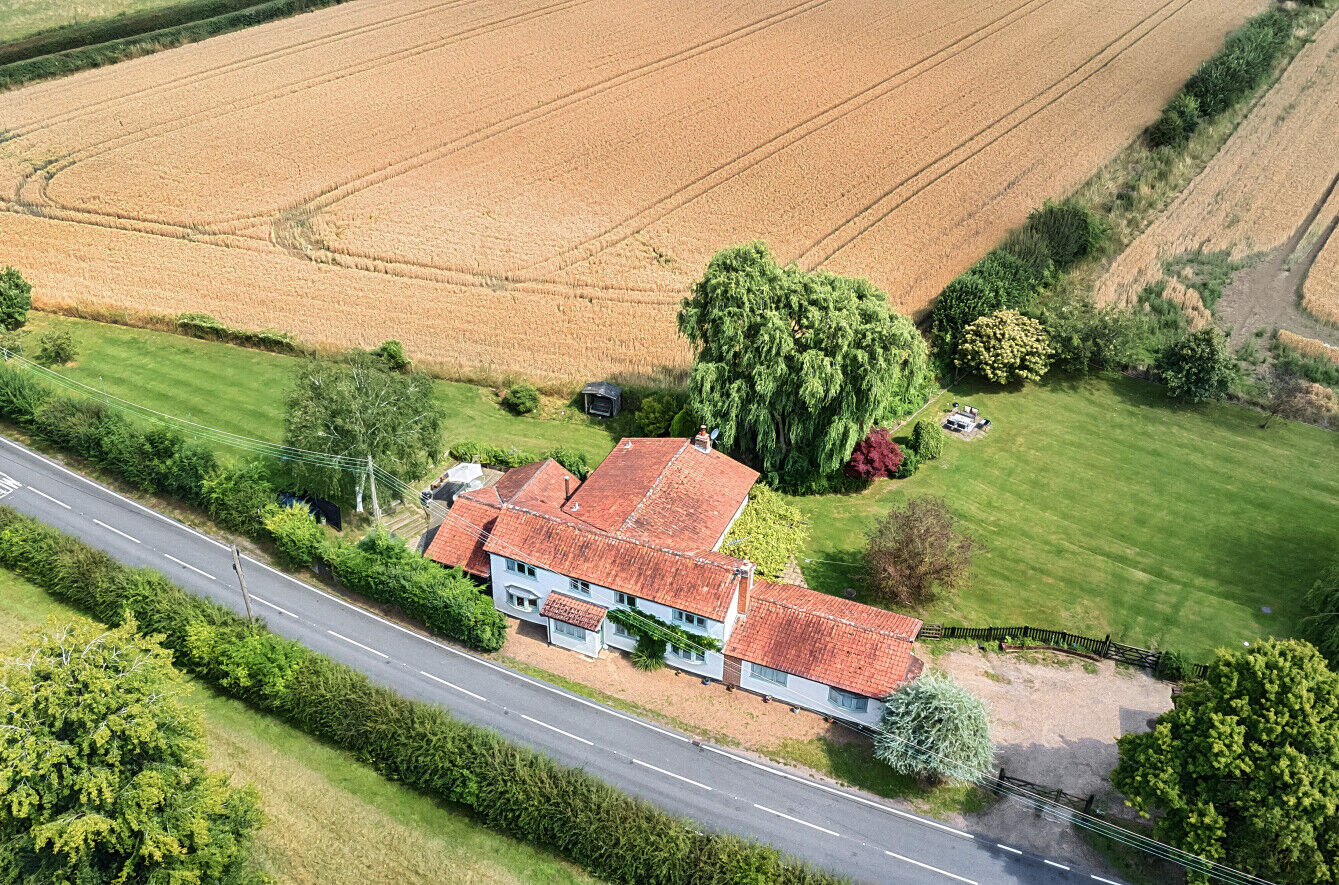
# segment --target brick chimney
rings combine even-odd
[[[754,564],[750,562],[745,562],[735,571],[742,577],[739,584],[737,612],[741,615],[745,613],[753,587]]]
[[[705,453],[710,451],[712,447],[712,441],[707,431],[706,424],[700,426],[699,433],[693,438],[692,443],[695,448]]]
[[[571,487],[570,489],[571,477],[568,475],[564,475],[564,499],[565,501],[571,497]]]

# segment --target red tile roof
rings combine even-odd
[[[551,618],[592,631],[598,630],[607,613],[607,609],[590,601],[570,596],[560,592],[554,591],[548,594],[540,611],[542,616]]]
[[[725,651],[728,656],[774,668],[823,684],[881,700],[904,682],[919,675],[922,663],[911,654],[912,642],[923,623],[916,619],[790,585],[756,580],[745,612],[733,630]]]
[[[520,505],[542,504],[560,508],[567,499],[567,489],[575,491],[582,482],[551,458],[508,470],[492,488],[502,503],[514,503]]]
[[[634,438],[621,441],[563,507],[564,513],[612,534],[686,552],[709,551],[715,547],[746,498],[759,473],[715,450],[704,452],[695,448],[689,440],[669,438]]]
[[[484,549],[483,539],[491,532],[500,510],[499,506],[472,498],[476,491],[457,498],[450,510],[450,514],[442,523],[425,551],[427,558],[447,566],[460,566],[464,571],[482,578],[488,578],[490,574],[490,559]]]
[[[518,559],[555,572],[720,621],[724,620],[737,586],[735,568],[740,561],[720,554],[691,555],[612,535],[555,514],[548,514],[511,505],[504,506],[484,547],[487,552]]]

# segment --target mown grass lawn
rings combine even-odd
[[[344,885],[399,885],[406,882],[587,883],[595,881],[572,865],[475,824],[468,817],[383,778],[372,769],[278,721],[195,683],[188,699],[204,712],[211,768],[227,772],[235,783],[256,783],[267,822],[256,839],[256,856],[261,866],[281,882]],[[8,571],[0,570],[0,654],[5,654],[24,632],[55,619],[77,618],[80,614]]]
[[[25,339],[25,351],[35,353],[40,332],[56,326],[69,329],[79,350],[75,363],[58,371],[90,387],[169,414],[186,417],[198,423],[270,441],[279,441],[283,438],[284,399],[300,362],[297,358],[166,333],[74,319],[56,315],[32,313]],[[503,409],[492,391],[471,385],[439,381],[434,386],[446,413],[446,440],[474,439],[540,453],[559,445],[583,451],[593,466],[612,449],[619,431],[626,430],[627,420],[605,425],[562,403],[545,401],[545,419],[515,416]]]
[[[922,494],[944,495],[962,526],[983,543],[967,588],[916,613],[930,620],[972,625],[1035,625],[1185,651],[1202,660],[1218,646],[1236,646],[1264,635],[1293,635],[1299,628],[1301,596],[1339,548],[1339,435],[1284,421],[1261,431],[1259,413],[1229,405],[1192,406],[1175,403],[1156,385],[1125,378],[1053,382],[1010,391],[958,384],[923,413],[941,415],[953,400],[972,404],[993,422],[989,434],[974,441],[946,440],[944,456],[905,481],[881,481],[863,494],[797,499],[813,526],[803,570],[812,587],[836,594],[851,586],[868,602],[856,568],[867,530],[896,501]]]

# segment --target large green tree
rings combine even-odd
[[[875,735],[875,756],[898,772],[932,780],[971,781],[980,776],[992,773],[994,750],[987,711],[984,704],[949,675],[931,672],[900,687],[886,700],[879,733]]]
[[[180,700],[185,687],[162,647],[135,634],[133,623],[111,630],[84,621],[44,629],[0,665],[0,882],[27,885],[92,885],[96,883],[245,883],[266,881],[249,866],[249,841],[262,822],[255,790],[230,788],[225,776],[207,771],[200,714]]]
[[[433,396],[431,380],[421,373],[391,373],[382,361],[364,354],[354,354],[341,361],[312,360],[303,365],[288,396],[285,443],[296,448],[323,453],[345,459],[339,463],[304,460],[290,461],[294,481],[305,491],[338,501],[353,501],[360,512],[369,476],[359,467],[370,455],[376,466],[408,483],[420,478],[441,455],[444,413]]]
[[[7,266],[0,271],[0,329],[11,330],[23,325],[26,321],[28,311],[31,307],[31,286],[15,268]]]
[[[872,425],[910,412],[922,402],[930,382],[925,343],[909,320],[889,309],[886,295],[865,280],[780,266],[761,242],[728,249],[716,254],[678,315],[679,329],[696,350],[690,378],[691,407],[704,423],[720,430],[720,444],[756,464],[776,489],[801,490],[836,472]]]
[[[1301,641],[1269,639],[1243,651],[1220,651],[1204,679],[1189,683],[1150,732],[1124,735],[1118,742],[1120,759],[1112,781],[1140,812],[1158,811],[1155,834],[1177,847],[1275,882],[1317,885],[1336,882],[1339,872],[1339,679],[1312,645]],[[1199,873],[1191,881],[1205,881]]]
[[[1197,402],[1220,399],[1227,395],[1240,379],[1241,373],[1236,360],[1229,350],[1226,336],[1214,326],[1208,326],[1167,346],[1159,356],[1156,365],[1157,372],[1173,396]]]

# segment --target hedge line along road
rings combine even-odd
[[[597,704],[401,626],[252,559],[244,557],[243,566],[255,613],[274,631],[359,670],[408,697],[440,704],[457,716],[544,751],[562,763],[583,768],[617,786],[709,828],[736,832],[862,882],[991,885],[998,883],[1119,883],[1075,868],[1068,861],[1041,857],[895,808],[871,796],[822,784]],[[229,547],[114,492],[6,438],[0,436],[0,501],[106,552],[127,565],[153,567],[192,592],[244,614]]]

